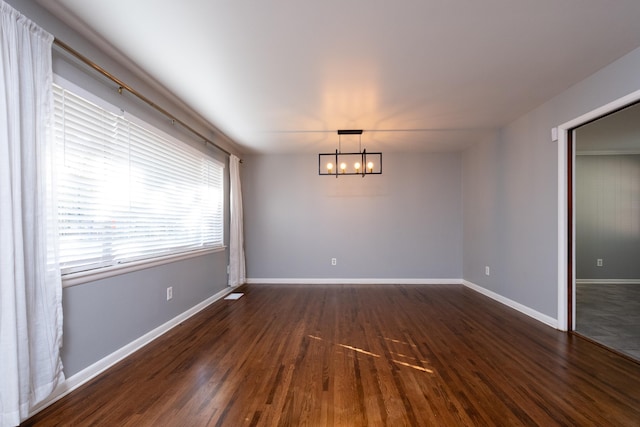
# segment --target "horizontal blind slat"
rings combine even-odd
[[[94,269],[136,260],[223,245],[223,165],[179,142],[168,139],[55,85],[54,90],[54,135],[56,140],[58,167],[58,218],[60,234],[60,257],[63,273]]]

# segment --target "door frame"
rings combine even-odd
[[[573,130],[578,127],[637,102],[640,101],[640,89],[558,126],[552,130],[552,135],[557,136],[558,162],[558,280],[558,288],[557,329],[564,331],[570,331],[574,330],[575,308],[575,228],[573,166],[575,157]]]

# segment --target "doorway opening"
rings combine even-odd
[[[569,130],[567,142],[568,161],[567,166],[568,195],[569,243],[569,330],[636,360],[640,360],[640,104],[636,103],[618,109]]]

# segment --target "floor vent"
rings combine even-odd
[[[236,300],[243,296],[245,294],[243,293],[231,293],[224,298],[226,300]]]

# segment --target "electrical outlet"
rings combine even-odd
[[[597,259],[597,267],[603,267],[603,259]]]
[[[490,268],[489,266],[485,266],[485,274],[486,276],[490,276]]]
[[[337,264],[337,258],[331,258],[331,264],[332,266],[336,266]]]
[[[168,287],[166,290],[166,297],[167,301],[171,300],[173,297],[173,289],[172,287]]]

